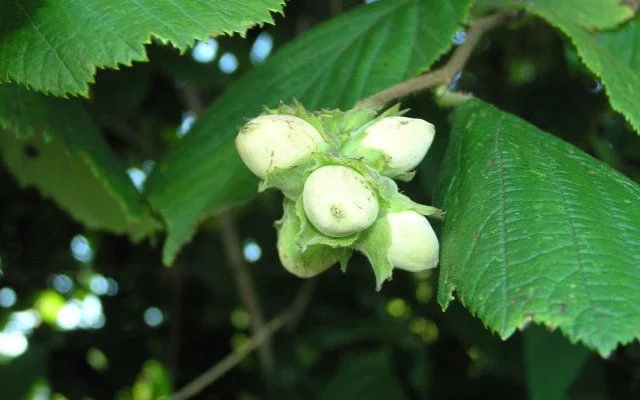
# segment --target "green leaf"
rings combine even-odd
[[[346,360],[330,380],[326,384],[318,395],[318,400],[359,400],[365,398],[370,400],[407,399],[401,387],[391,368],[391,357],[388,351],[383,350],[377,352],[362,355]]]
[[[120,64],[131,65],[132,61],[147,61],[144,46],[154,38],[184,51],[198,39],[205,40],[212,35],[243,33],[255,23],[273,22],[270,13],[282,11],[283,0],[122,0],[115,6],[111,0],[60,0],[43,2],[39,0],[14,0],[0,2],[0,60],[0,82],[16,81],[33,89],[60,96],[88,94],[88,84],[93,82],[96,68],[117,68]]]
[[[5,164],[22,186],[34,186],[44,195],[51,198],[75,219],[92,229],[101,229],[121,234],[127,234],[134,240],[138,240],[159,228],[159,224],[150,214],[140,195],[135,188],[117,159],[80,103],[50,97],[27,90],[16,85],[0,85],[0,150]]]
[[[634,11],[630,5],[625,5],[621,0],[505,0],[479,0],[479,6],[510,7],[515,7],[525,9],[532,13],[539,15],[552,14],[564,19],[569,20],[578,25],[590,30],[599,29],[609,29],[614,28],[623,22],[633,17]]]
[[[598,40],[605,45],[616,58],[623,62],[636,72],[640,71],[640,16],[637,16],[617,29],[609,31],[602,32],[597,35]]]
[[[568,399],[567,392],[589,355],[589,351],[584,346],[572,344],[558,332],[550,332],[541,326],[533,326],[524,331],[524,350],[528,392],[530,400],[561,400]]]
[[[576,16],[558,5],[568,4],[565,2],[555,1],[546,6],[541,6],[546,2],[535,2],[515,3],[510,0],[491,0],[506,6],[517,6],[533,13],[544,19],[568,36],[575,46],[582,61],[595,75],[601,79],[613,109],[621,113],[632,126],[635,131],[640,132],[640,109],[637,105],[637,95],[640,91],[640,75],[625,62],[631,50],[618,55],[600,41],[592,34],[580,27],[576,22],[585,22]],[[579,11],[587,8],[576,4],[574,8]],[[617,24],[602,24],[598,27],[612,27]],[[621,3],[615,0],[616,5]],[[623,22],[623,18],[617,22]]]
[[[148,192],[151,203],[165,219],[169,232],[164,249],[164,264],[171,264],[180,248],[194,233],[199,219],[222,206],[221,193],[229,194],[225,200],[242,201],[250,197],[257,187],[257,183],[236,153],[233,141],[238,129],[246,120],[260,113],[263,105],[274,107],[282,101],[288,103],[295,97],[309,109],[351,107],[357,100],[424,71],[451,47],[453,34],[460,28],[459,22],[466,20],[472,0],[387,0],[364,6],[320,25],[302,35],[269,58],[266,63],[246,75],[227,90],[200,118],[190,133],[169,152],[156,169],[148,182]]]
[[[640,186],[574,147],[513,116],[480,101],[473,100],[462,105],[455,113],[451,142],[444,160],[439,199],[446,213],[443,236],[438,300],[444,309],[448,306],[455,290],[460,301],[487,325],[505,338],[525,323],[532,321],[559,328],[572,341],[579,341],[603,354],[608,354],[620,343],[628,343],[639,336],[640,316],[640,290]]]

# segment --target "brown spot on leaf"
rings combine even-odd
[[[515,297],[511,300],[511,305],[514,305],[518,303],[521,303],[522,308],[526,307],[531,301],[533,297],[529,296],[520,295]],[[529,313],[525,313],[525,315],[531,314]]]

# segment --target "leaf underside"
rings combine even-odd
[[[440,281],[438,300],[444,309],[448,306],[455,291],[459,300],[488,326],[505,338],[530,320],[561,330],[571,341],[580,341],[604,355],[608,354],[620,343],[627,343],[640,336],[640,237],[640,186],[574,147],[515,117],[478,100],[472,100],[455,111],[451,142],[445,158],[439,197],[447,216],[443,232]]]
[[[80,103],[51,97],[29,91],[17,85],[0,85],[0,153],[5,164],[21,185],[36,187],[43,196],[51,198],[75,219],[92,229],[101,229],[120,234],[127,234],[134,240],[139,240],[160,227],[159,223],[154,219],[117,159]]]

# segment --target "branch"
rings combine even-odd
[[[300,289],[288,311],[280,313],[276,316],[251,337],[247,344],[225,357],[195,379],[176,392],[171,396],[171,400],[186,400],[198,394],[240,363],[253,351],[259,347],[274,334],[285,326],[297,321],[306,308],[310,299],[313,288],[313,281],[307,281]]]
[[[96,113],[96,119],[106,128],[105,132],[127,143],[127,144],[141,152],[146,157],[153,158],[157,156],[159,152],[156,144],[121,119],[106,113]]]
[[[227,210],[220,214],[221,229],[223,244],[228,262],[234,277],[235,283],[238,288],[241,301],[251,317],[251,327],[254,335],[261,331],[265,323],[264,316],[258,298],[257,292],[254,285],[249,268],[244,259],[240,240],[231,212]],[[261,367],[267,381],[274,365],[274,359],[273,352],[270,341],[267,336],[261,343],[259,350],[259,356]]]
[[[241,242],[230,209],[219,212],[222,240],[225,254],[242,303],[251,317],[251,328],[254,335],[264,327],[265,321],[258,297],[251,275],[250,270],[244,259]],[[178,89],[180,94],[187,109],[199,115],[205,109],[196,87],[192,85],[184,85]],[[262,372],[268,384],[274,362],[274,355],[268,335],[264,340],[259,343],[259,359]]]
[[[179,360],[181,339],[182,317],[183,295],[184,280],[183,266],[179,264],[171,268],[172,277],[173,301],[170,324],[170,330],[168,344],[168,358],[171,375],[172,385],[177,381],[179,368]]]
[[[465,42],[456,49],[451,57],[444,66],[431,72],[406,81],[379,92],[358,102],[356,106],[365,107],[377,107],[411,94],[444,84],[449,84],[458,72],[462,70],[466,64],[475,48],[484,34],[502,23],[510,13],[503,11],[475,20],[471,25],[467,33]]]
[[[334,17],[342,13],[343,11],[343,1],[341,0],[330,0],[329,5],[331,16]]]

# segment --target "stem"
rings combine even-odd
[[[252,324],[251,327],[254,335],[261,331],[265,323],[264,316],[258,298],[257,292],[254,285],[249,268],[244,259],[240,239],[234,222],[229,210],[220,213],[221,229],[223,244],[230,268],[233,274],[236,285],[239,291],[240,299],[251,317]],[[268,337],[260,342],[259,353],[258,352],[262,371],[268,383],[274,363],[274,359],[272,347]]]
[[[310,299],[313,288],[312,281],[307,281],[300,289],[292,305],[288,311],[282,312],[276,316],[251,337],[248,343],[239,349],[231,353],[203,373],[171,396],[171,400],[186,400],[198,394],[240,363],[253,351],[258,348],[274,334],[286,325],[290,325],[294,322],[299,320],[307,305]]]
[[[251,275],[250,269],[244,260],[241,242],[230,210],[224,210],[219,215],[220,219],[222,240],[227,263],[231,270],[242,303],[251,317],[251,328],[254,335],[263,329],[265,322],[264,316]],[[262,373],[268,385],[271,380],[269,379],[274,365],[274,357],[272,347],[268,336],[258,343],[259,351],[258,355]],[[204,105],[194,85],[186,85],[178,90],[187,108],[199,115],[204,110]]]
[[[182,317],[182,305],[184,280],[184,276],[183,272],[184,268],[180,265],[176,265],[172,270],[173,297],[173,303],[171,315],[171,320],[168,349],[168,357],[171,374],[172,386],[178,381],[180,347],[181,339]]]
[[[254,334],[246,345],[228,355],[198,377],[170,397],[173,400],[181,400],[188,399],[196,395],[236,366],[250,354],[254,350],[258,348],[276,332],[286,324],[288,319],[286,314],[278,314],[259,331]]]
[[[356,106],[365,107],[378,107],[390,102],[414,93],[421,91],[443,84],[449,84],[458,72],[462,70],[468,61],[473,51],[484,34],[502,23],[508,15],[508,12],[503,11],[475,20],[471,25],[464,43],[457,48],[445,65],[431,72],[406,81],[379,92],[358,102]]]
[[[329,6],[330,8],[330,12],[332,17],[336,16],[342,13],[343,11],[343,4],[342,0],[330,0]]]

